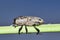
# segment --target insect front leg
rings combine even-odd
[[[22,31],[23,26],[22,24],[18,31],[18,34],[20,34],[21,29]]]
[[[37,27],[36,29],[36,25],[35,24],[33,25],[34,27],[37,31],[37,35],[38,35],[40,31]]]
[[[25,24],[26,35],[28,32],[28,30],[26,25]]]
[[[17,25],[15,24],[11,25],[14,26],[16,29]]]

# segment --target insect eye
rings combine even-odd
[[[40,21],[42,20],[40,19],[39,19]]]

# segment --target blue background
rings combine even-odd
[[[12,34],[4,35],[0,35],[0,40],[60,40],[60,33],[43,33],[38,35],[34,34],[22,34],[20,35],[16,34]]]
[[[0,26],[7,25],[11,25],[12,23],[14,18],[18,16],[38,16],[44,19],[45,23],[60,23],[60,0],[0,0]],[[20,34],[22,35],[15,34],[1,35],[0,36],[0,40],[60,40],[60,33],[43,33],[38,35],[34,34]]]
[[[60,23],[60,1],[58,0],[0,0],[0,25],[11,25],[13,21],[14,18],[18,16],[36,16],[40,17],[44,19],[45,23]]]

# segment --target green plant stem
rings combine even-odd
[[[60,24],[42,24],[44,25],[36,26],[40,31],[41,32],[60,32]],[[13,26],[0,26],[0,34],[11,34],[18,33],[19,27],[14,28]],[[37,32],[34,28],[33,26],[27,26],[29,34],[30,33]],[[21,33],[25,33],[26,31],[25,32],[25,27],[23,27],[21,31]]]

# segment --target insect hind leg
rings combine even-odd
[[[35,24],[33,25],[34,27],[37,31],[36,35],[37,34],[38,35],[40,31],[38,28],[37,29]]]

